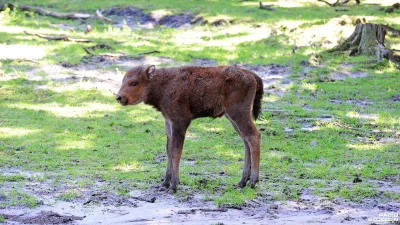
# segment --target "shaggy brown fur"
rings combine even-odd
[[[245,163],[242,178],[238,184],[239,188],[245,186],[249,180],[249,186],[254,187],[259,178],[260,144],[260,134],[252,120],[257,118],[261,111],[261,101],[263,94],[263,86],[261,78],[252,72],[241,68],[228,66],[208,67],[196,67],[192,66],[173,68],[156,69],[153,65],[148,67],[137,67],[129,70],[123,78],[122,85],[116,97],[122,105],[133,105],[143,102],[152,106],[162,113],[165,119],[165,127],[167,138],[168,166],[163,186],[176,192],[179,181],[179,165],[186,132],[192,120],[201,117],[220,117],[224,115],[230,120],[237,133],[242,137],[245,148]]]

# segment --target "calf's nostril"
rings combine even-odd
[[[121,101],[122,97],[120,96],[116,96],[116,99],[119,103]]]

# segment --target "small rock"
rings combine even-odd
[[[5,201],[6,200],[6,196],[0,194],[0,201]]]
[[[196,210],[195,209],[191,209],[189,210],[180,210],[176,213],[179,214],[187,214],[185,215],[190,214],[195,214],[196,212]]]
[[[380,143],[385,144],[397,143],[400,142],[400,140],[399,140],[395,138],[383,138],[379,140]]]
[[[353,218],[348,215],[342,220],[346,221],[350,221],[354,219],[355,218]]]
[[[281,159],[281,161],[288,161],[286,162],[291,163],[293,160],[288,156],[283,156]]]
[[[314,141],[311,141],[310,145],[313,146],[317,146],[318,142],[317,144],[317,141],[313,140]]]
[[[333,115],[329,114],[322,114],[318,117],[323,118],[333,118]]]
[[[275,210],[279,208],[280,207],[276,204],[272,204],[270,207],[270,209],[275,209]]]
[[[284,130],[284,132],[288,132],[289,133],[294,131],[294,129],[289,128],[285,127]]]
[[[85,34],[89,33],[93,30],[91,26],[89,25],[87,25],[85,31],[84,30]]]
[[[400,94],[392,96],[391,100],[394,101],[400,101]]]
[[[362,181],[357,175],[355,179],[354,177],[353,183],[361,183]]]

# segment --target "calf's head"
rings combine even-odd
[[[127,71],[122,81],[122,85],[116,96],[116,100],[122,105],[126,106],[127,105],[134,105],[140,103],[144,101],[146,96],[148,86],[151,78],[155,72],[155,66],[154,65],[144,67],[142,66],[136,67]]]

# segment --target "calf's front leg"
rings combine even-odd
[[[179,183],[179,166],[183,148],[185,136],[187,129],[190,124],[190,121],[171,121],[171,129],[172,133],[169,141],[169,155],[171,166],[170,164],[171,176],[170,188],[173,192],[177,192],[177,187]]]

